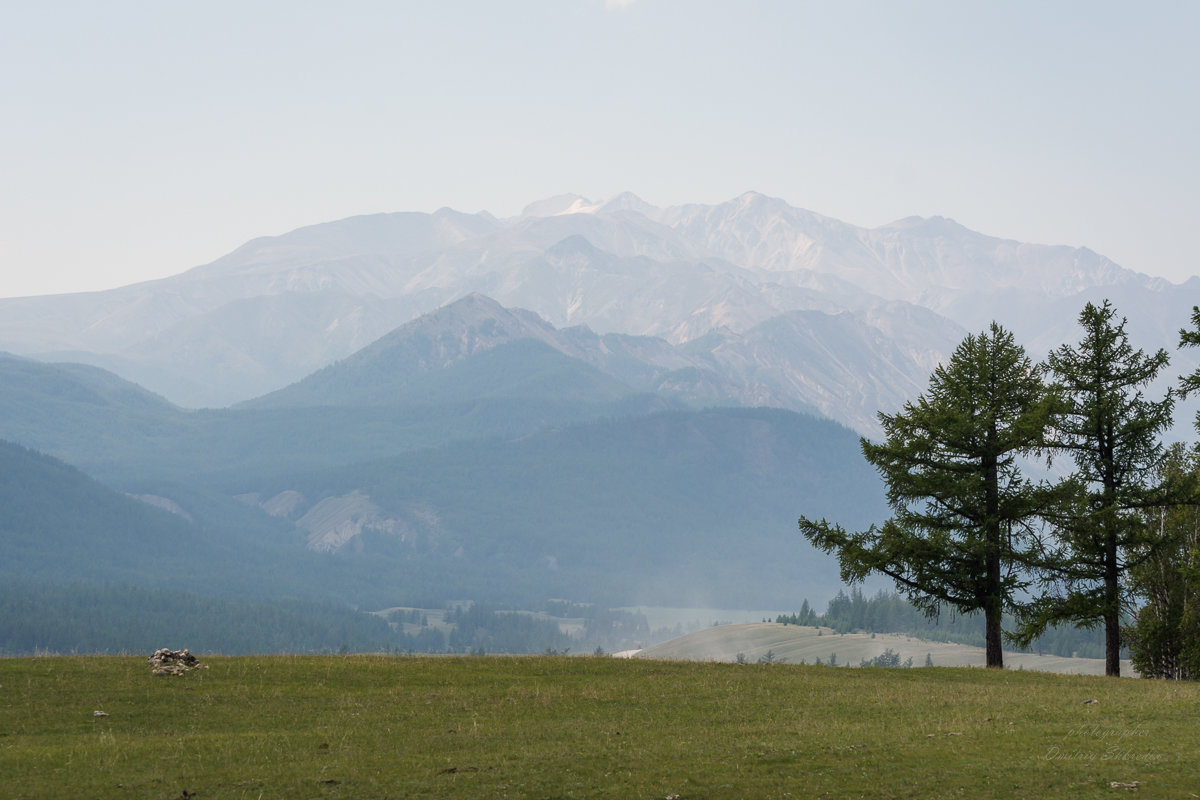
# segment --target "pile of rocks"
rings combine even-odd
[[[181,676],[193,669],[206,669],[186,648],[178,651],[167,648],[161,648],[148,658],[148,662],[152,667],[152,674],[159,676]]]

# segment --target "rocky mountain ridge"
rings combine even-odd
[[[265,408],[331,404],[357,406],[385,405],[410,396],[421,375],[443,369],[506,345],[534,341],[599,374],[582,389],[561,384],[559,394],[585,393],[595,399],[611,400],[637,393],[658,395],[695,407],[715,405],[768,406],[821,414],[860,430],[875,431],[877,409],[894,406],[921,389],[921,379],[958,340],[959,330],[930,313],[904,304],[882,306],[867,313],[830,315],[812,311],[787,312],[739,335],[725,328],[678,346],[660,337],[596,333],[582,325],[559,330],[531,311],[507,308],[481,294],[472,294],[406,324],[359,351],[287,387],[243,404],[248,408]],[[504,394],[520,391],[499,374],[483,393]],[[907,343],[902,337],[912,325],[911,316],[926,317],[916,322],[925,338]],[[555,370],[547,364],[539,373]],[[607,386],[600,374],[614,382]]]
[[[257,239],[213,262],[173,277],[99,293],[0,300],[0,349],[44,359],[79,361],[107,368],[184,406],[224,406],[276,390],[364,348],[409,321],[474,293],[485,295],[506,308],[527,309],[558,330],[584,325],[597,336],[654,337],[671,345],[679,367],[706,370],[742,387],[757,387],[742,402],[813,408],[869,433],[877,410],[893,410],[923,386],[930,370],[964,334],[997,318],[1037,355],[1071,337],[1074,317],[1085,301],[1110,297],[1144,346],[1174,348],[1173,338],[1200,292],[1200,277],[1182,286],[1125,270],[1088,249],[1028,244],[977,234],[949,220],[909,218],[873,230],[856,227],[750,191],[725,203],[657,208],[627,193],[600,204],[570,195],[535,203],[513,220],[443,209],[431,214],[408,212],[360,216]]]

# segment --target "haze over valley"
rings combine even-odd
[[[1172,349],[1200,289],[1198,277],[1182,285],[1132,272],[1087,249],[1019,243],[968,230],[950,220],[910,218],[867,230],[750,191],[721,204],[657,208],[628,193],[600,203],[570,194],[533,203],[514,219],[443,210],[353,217],[250,241],[224,257],[173,277],[92,293],[0,300],[0,459],[7,512],[0,521],[0,570],[8,581],[43,581],[45,585],[137,587],[229,602],[326,604],[369,610],[436,608],[467,601],[500,608],[540,609],[551,601],[602,607],[796,608],[802,599],[822,604],[841,588],[835,560],[814,550],[795,530],[798,512],[864,527],[888,516],[880,481],[859,454],[859,437],[878,434],[877,412],[893,412],[922,392],[930,373],[967,334],[998,318],[1037,356],[1071,337],[1073,318],[1085,302],[1112,298],[1140,347]],[[1196,368],[1189,353],[1173,362],[1170,378]]]

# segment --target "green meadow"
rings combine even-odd
[[[328,655],[202,658],[207,667],[180,677],[154,677],[144,657],[53,657],[0,659],[0,797],[9,798],[444,798],[865,798],[1200,797],[1200,685],[975,668],[853,669],[783,664],[740,664],[589,657],[420,657]]]

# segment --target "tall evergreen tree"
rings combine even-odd
[[[1142,524],[1141,510],[1167,502],[1155,478],[1162,452],[1160,434],[1170,426],[1174,399],[1170,390],[1162,400],[1148,400],[1141,392],[1170,361],[1165,349],[1149,355],[1132,347],[1125,331],[1126,319],[1117,320],[1115,311],[1107,300],[1100,306],[1088,303],[1078,318],[1084,334],[1078,346],[1064,345],[1048,355],[1048,367],[1066,395],[1066,410],[1059,420],[1056,448],[1072,456],[1076,471],[1061,484],[1064,501],[1055,520],[1059,544],[1045,565],[1049,593],[1038,600],[1026,617],[1017,641],[1031,641],[1050,625],[1065,622],[1088,627],[1104,625],[1107,675],[1120,675],[1121,621],[1124,576],[1138,561],[1147,558],[1153,549],[1154,530]]]
[[[1009,333],[994,322],[988,331],[965,338],[947,363],[934,370],[927,392],[896,415],[879,414],[887,438],[881,444],[861,440],[863,455],[882,474],[894,515],[881,526],[852,534],[826,521],[798,520],[802,533],[821,550],[838,554],[843,580],[856,583],[872,572],[887,575],[924,613],[935,617],[944,603],[963,613],[984,611],[986,660],[989,667],[1003,667],[1001,614],[1029,584],[1021,569],[1036,560],[1038,549],[1034,529],[1046,500],[1045,492],[1022,473],[1020,458],[1042,449],[1056,402],[1043,383],[1041,367],[1035,366]]]

